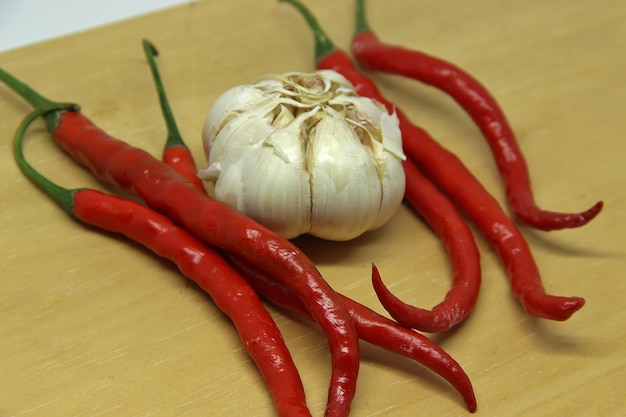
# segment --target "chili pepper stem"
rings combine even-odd
[[[24,175],[39,188],[47,194],[69,215],[73,218],[74,194],[81,189],[70,190],[59,186],[42,175],[30,165],[24,156],[23,149],[23,142],[25,134],[28,128],[37,118],[42,116],[46,118],[48,114],[62,111],[72,109],[74,105],[68,104],[60,104],[50,107],[46,107],[42,109],[36,109],[26,116],[16,131],[14,138],[13,148],[14,158],[19,168]]]
[[[0,67],[0,79],[10,88],[24,99],[35,108],[44,110],[39,115],[43,117],[46,123],[47,129],[51,132],[58,126],[60,113],[71,109],[75,110],[79,107],[73,104],[70,109],[65,103],[55,102],[41,95],[29,86],[18,79]],[[31,122],[27,123],[26,129]]]
[[[300,2],[296,0],[278,0],[281,2],[285,2],[290,4],[298,10],[313,30],[313,34],[315,39],[315,59],[317,63],[319,61],[337,49],[333,42],[330,39],[322,28],[313,14]]]
[[[166,143],[165,144],[165,150],[173,146],[180,146],[187,147],[181,135],[176,122],[164,88],[163,82],[155,60],[158,55],[158,50],[151,42],[144,38],[143,43],[143,47],[145,54],[147,60],[152,73],[160,104],[162,113],[168,130]]]
[[[152,73],[160,104],[161,111],[167,128],[167,135],[162,154],[162,158],[163,162],[170,166],[188,181],[200,190],[205,191],[203,182],[197,175],[197,168],[191,152],[189,148],[186,144],[177,126],[177,124],[169,103],[155,57],[158,56],[158,50],[152,43],[144,39],[143,44],[145,55]]]
[[[355,9],[355,34],[362,32],[370,32],[371,29],[367,21],[365,9],[364,0],[356,0]]]

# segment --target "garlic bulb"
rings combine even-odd
[[[214,196],[288,239],[307,233],[330,240],[348,240],[381,226],[390,219],[403,200],[406,179],[402,167],[403,153],[398,120],[395,114],[389,115],[381,104],[358,95],[344,77],[334,71],[320,71],[310,74],[296,72],[267,76],[254,84],[237,86],[228,90],[218,98],[208,113],[203,130],[203,143],[209,166],[199,172],[201,178],[212,183]]]

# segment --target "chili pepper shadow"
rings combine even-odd
[[[89,225],[83,224],[84,228],[90,232],[95,233],[111,240],[108,244],[112,245],[114,244],[126,248],[124,252],[130,258],[136,258],[142,256],[154,263],[156,269],[161,269],[168,272],[166,279],[176,283],[177,292],[192,290],[207,301],[207,312],[205,313],[211,320],[215,320],[219,316],[220,320],[232,329],[234,337],[238,339],[237,333],[230,319],[215,303],[209,294],[205,291],[197,284],[183,274],[179,269],[174,262],[159,256],[149,249],[142,245],[117,233],[109,232]],[[126,274],[129,281],[135,279],[135,274],[130,272]]]
[[[328,265],[337,264],[351,257],[352,254],[359,251],[360,248],[373,246],[380,243],[381,239],[380,236],[384,231],[380,229],[367,232],[357,238],[347,241],[334,241],[326,240],[310,235],[303,235],[290,240],[301,250],[317,265]]]
[[[552,253],[570,257],[603,258],[607,257],[609,258],[624,259],[626,252],[622,251],[614,251],[603,248],[589,246],[587,241],[584,247],[576,246],[572,239],[568,239],[564,234],[568,231],[561,231],[559,236],[540,231],[526,226],[519,226],[526,238],[532,246],[539,246]],[[593,227],[590,225],[587,227]]]
[[[383,348],[363,342],[361,344],[361,359],[363,363],[375,365],[372,369],[362,369],[360,374],[361,378],[376,379],[378,368],[387,368],[393,370],[394,374],[399,374],[402,381],[412,382],[416,386],[416,390],[426,390],[431,391],[438,396],[446,396],[451,403],[458,403],[460,408],[465,406],[458,393],[445,380],[423,366],[407,358],[395,354],[391,354]],[[407,400],[406,407],[408,408],[413,406],[411,401]],[[363,392],[360,394],[369,395]],[[382,394],[380,391],[376,394]]]
[[[463,336],[459,334],[465,331],[464,327],[470,326],[469,322],[470,323],[474,320],[476,315],[472,312],[461,322],[450,328],[442,332],[427,334],[427,337],[436,344],[445,350],[446,346],[448,340],[454,339],[457,341],[454,343],[458,343],[458,340],[469,340],[468,338]],[[480,302],[480,297],[477,303],[477,307]]]
[[[32,110],[32,109],[20,96],[13,93],[9,88],[4,85],[0,86],[0,95],[3,101],[7,103],[10,107],[20,110],[20,114],[26,114]]]
[[[537,341],[537,349],[543,351],[548,355],[568,356],[577,357],[589,357],[600,351],[599,347],[603,342],[594,337],[587,337],[578,332],[572,333],[563,328],[563,323],[550,321],[539,318],[529,316],[521,323],[526,328],[525,333]],[[520,315],[525,314],[520,311]]]
[[[380,73],[367,73],[373,81],[374,80],[386,97],[400,108],[412,109],[407,115],[417,124],[427,128],[426,122],[433,116],[442,120],[446,120],[446,129],[456,129],[465,136],[468,128],[475,130],[480,135],[467,115],[452,99],[441,93],[434,88],[397,75]],[[483,146],[483,141],[475,141]],[[485,143],[485,149],[488,149]]]

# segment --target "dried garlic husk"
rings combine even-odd
[[[333,71],[319,71],[314,73],[293,72],[265,77],[254,84],[233,87],[218,98],[208,113],[203,130],[203,141],[209,167],[199,172],[201,178],[212,183],[214,196],[287,238],[308,234],[331,240],[349,240],[385,224],[397,210],[404,196],[405,178],[402,163],[404,159],[398,120],[395,114],[390,115],[381,104],[358,95],[344,77]]]

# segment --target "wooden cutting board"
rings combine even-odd
[[[626,3],[613,0],[590,2],[553,1],[447,2],[388,0],[369,4],[370,23],[384,40],[423,50],[456,62],[485,82],[506,110],[529,164],[538,202],[546,209],[580,211],[601,198],[607,204],[601,216],[582,229],[546,233],[521,228],[530,243],[549,293],[584,296],[588,304],[568,321],[558,323],[528,318],[511,296],[504,270],[493,251],[476,235],[482,252],[483,286],[478,305],[469,320],[453,331],[431,337],[457,360],[472,378],[480,407],[475,416],[623,416],[626,410],[624,397],[626,332],[625,284],[626,252],[626,180],[624,112],[626,101]],[[0,85],[0,224],[0,416],[164,416],[272,416],[276,414],[261,376],[246,355],[231,324],[206,295],[183,278],[173,266],[124,239],[90,230],[73,222],[18,172],[11,155],[11,137],[30,106]],[[147,37],[161,50],[159,63],[178,123],[200,166],[205,166],[199,134],[204,116],[217,96],[231,86],[252,82],[265,73],[313,70],[312,38],[301,17],[289,6],[275,1],[232,0],[226,2],[204,1],[1,54],[0,65],[50,98],[80,103],[85,114],[107,131],[158,156],[166,133],[140,43]],[[450,283],[450,270],[441,243],[408,208],[402,208],[385,228],[344,244],[305,238],[297,240],[336,289],[382,313],[369,282],[370,262],[377,262],[387,282],[407,302],[428,307],[441,300]],[[352,416],[462,416],[468,414],[459,396],[447,383],[418,365],[364,343],[362,368]],[[504,191],[486,144],[469,119],[447,96],[417,83],[388,76],[374,76],[385,93],[448,148],[456,153],[500,201]],[[316,327],[271,308],[300,368],[313,415],[323,415],[329,374],[328,354],[323,336]],[[38,122],[27,139],[26,152],[31,163],[55,181],[68,187],[101,186],[54,146]],[[339,47],[347,48],[353,27],[353,3],[322,0],[308,3]]]

